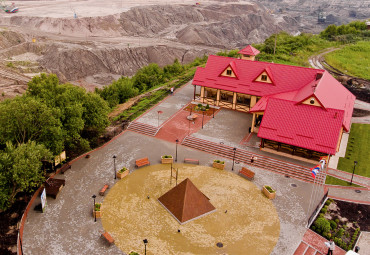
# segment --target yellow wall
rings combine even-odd
[[[241,57],[241,59],[249,60],[254,61],[255,60],[255,56],[251,56],[242,54]]]
[[[270,78],[267,73],[267,72],[264,71],[259,77],[257,77],[256,81],[268,83],[272,83],[271,79]],[[267,76],[267,80],[265,81],[264,81],[261,79],[262,75],[266,75]]]
[[[322,107],[318,101],[315,97],[311,97],[306,100],[301,103],[303,104],[312,105],[320,107]],[[312,98],[315,102],[313,103],[315,104],[311,104],[310,102]]]
[[[226,69],[225,70],[221,75],[222,76],[232,77],[236,77],[231,67],[230,66]],[[227,70],[231,70],[232,74],[231,72],[231,75],[227,75]]]
[[[343,132],[343,128],[342,126],[340,133],[337,146],[336,151],[338,152],[340,148],[340,144],[342,139]]]

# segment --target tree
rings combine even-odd
[[[144,91],[153,87],[159,84],[164,81],[164,73],[162,69],[156,64],[152,63],[142,68],[135,74],[134,79],[134,87],[138,88],[140,92]]]
[[[45,178],[42,172],[42,164],[41,160],[52,160],[52,154],[43,144],[37,144],[33,141],[32,141],[15,146],[8,142],[4,151],[0,151],[0,209],[5,210],[11,206],[15,199],[16,195],[20,192],[30,192],[41,185]]]
[[[0,103],[0,144],[4,144],[9,141],[14,144],[24,144],[31,140],[43,144],[56,155],[62,151],[63,147],[63,143],[62,126],[60,121],[58,118],[59,112],[47,107],[44,103],[34,98],[27,96],[22,96]]]

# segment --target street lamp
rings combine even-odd
[[[352,185],[353,176],[355,171],[355,168],[357,164],[357,161],[354,161],[353,173],[352,174],[351,181],[350,185]]]
[[[177,148],[179,140],[177,138],[176,141],[176,155],[175,162],[177,162]]]
[[[95,200],[96,196],[95,193],[92,197],[94,201],[94,205],[93,209],[94,215],[95,220],[94,220],[96,223],[96,217],[95,204]]]
[[[148,243],[148,240],[146,239],[143,240],[145,247],[145,255],[146,255],[146,247]]]
[[[234,152],[233,159],[232,172],[234,169],[234,164],[236,152],[236,148],[234,146],[233,150]]]
[[[117,178],[116,173],[116,165],[115,164],[116,156],[115,155],[113,156],[114,162],[114,179],[116,179]]]

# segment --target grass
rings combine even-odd
[[[347,147],[346,154],[344,158],[339,158],[338,169],[351,173],[352,173],[354,166],[354,161],[357,161],[357,164],[355,168],[355,174],[367,177],[370,177],[370,159],[369,155],[370,147],[370,124],[359,124],[355,123],[352,124],[348,142]]]
[[[354,184],[350,185],[350,182],[345,181],[328,175],[326,178],[325,184],[336,185],[343,186],[360,187],[361,187],[361,186]]]
[[[346,46],[341,49],[330,53],[325,56],[327,63],[349,75],[360,77],[366,79],[370,79],[370,41],[361,41],[352,45]]]

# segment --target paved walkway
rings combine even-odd
[[[66,179],[66,186],[56,200],[48,198],[48,206],[45,213],[30,211],[24,229],[23,244],[24,254],[123,254],[115,245],[108,247],[99,235],[103,230],[100,220],[94,222],[92,216],[93,194],[97,194],[106,182],[112,187],[116,182],[114,175],[113,155],[117,155],[116,164],[116,169],[126,166],[132,171],[141,171],[134,168],[135,159],[148,156],[152,165],[160,162],[160,156],[166,154],[175,155],[176,146],[174,138],[180,138],[188,134],[189,129],[183,126],[177,130],[181,126],[175,118],[184,118],[182,109],[192,98],[193,88],[189,84],[172,95],[168,97],[137,120],[150,125],[158,126],[158,110],[162,111],[159,122],[161,129],[155,138],[129,131],[124,132],[102,147],[90,153],[90,159],[82,157],[72,163],[72,168],[62,175],[56,177]],[[306,231],[305,225],[309,214],[308,209],[311,192],[313,185],[309,183],[287,178],[281,175],[253,166],[247,166],[256,173],[253,183],[259,188],[269,183],[277,192],[277,197],[273,202],[280,218],[280,237],[271,255],[293,254]],[[223,141],[227,144],[238,146],[260,153],[258,149],[244,146],[240,143],[248,133],[248,113],[240,123],[236,121],[238,113],[232,112],[229,121],[222,119],[225,110],[216,114],[215,119],[207,117],[204,130],[199,129],[199,122],[195,122],[193,130],[194,135],[211,140]],[[210,154],[178,145],[178,159],[181,163],[185,157],[199,159],[201,165],[211,165],[215,157]],[[343,197],[351,197],[356,200],[370,200],[367,189],[355,194],[354,190],[329,188],[329,194],[337,195]],[[232,160],[224,159],[226,163],[226,170],[231,171]],[[355,175],[354,180],[369,182]],[[97,202],[102,202],[105,197],[97,196]],[[290,161],[289,158],[278,156],[279,159]],[[239,169],[245,165],[239,164],[235,169]],[[151,254],[149,242],[147,254]],[[346,174],[333,170],[335,174]],[[215,130],[222,130],[223,136]],[[175,251],[169,251],[168,254],[175,254]],[[116,224],[124,224],[118,220]],[[138,237],[139,242],[144,238]]]

